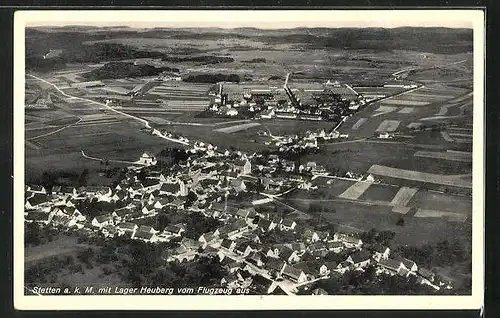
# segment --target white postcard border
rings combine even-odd
[[[300,23],[306,21],[357,21],[361,20],[378,21],[387,20],[415,22],[424,21],[439,25],[441,21],[457,21],[470,20],[474,31],[474,71],[473,166],[473,211],[472,216],[473,238],[472,262],[473,262],[472,296],[343,296],[333,295],[316,297],[312,296],[154,296],[137,295],[121,296],[110,295],[102,296],[28,296],[24,295],[24,145],[24,127],[25,41],[24,30],[26,26],[36,22],[79,24],[100,21],[113,22],[116,26],[121,21],[208,21],[216,16],[220,19],[220,12],[212,10],[208,11],[87,11],[16,11],[14,22],[14,226],[14,305],[17,310],[125,310],[129,309],[158,310],[182,310],[186,309],[227,310],[304,309],[478,309],[482,307],[484,288],[484,208],[485,142],[484,93],[485,27],[484,12],[480,10],[448,10],[345,10],[297,11],[293,10],[251,11],[224,11],[224,17],[231,17],[245,21],[260,19],[267,22]]]

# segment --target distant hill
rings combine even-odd
[[[59,46],[65,46],[76,51],[83,46],[82,42],[105,40],[117,38],[168,38],[182,40],[197,40],[246,39],[270,44],[295,44],[306,49],[340,49],[403,50],[444,54],[450,54],[471,52],[473,44],[473,29],[459,29],[436,27],[403,27],[390,29],[380,28],[321,28],[267,29],[246,28],[230,29],[204,28],[195,29],[193,28],[185,29],[169,28],[138,29],[132,28],[67,26],[69,27],[60,27],[26,28],[26,44],[28,53],[41,54],[55,47],[65,49]]]

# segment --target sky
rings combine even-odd
[[[251,27],[265,29],[294,28],[301,27],[327,27],[331,28],[352,27],[378,27],[391,28],[404,26],[427,27],[472,28],[473,21],[478,18],[479,10],[353,10],[349,11],[333,10],[322,10],[318,11],[310,10],[269,10],[265,11],[245,10],[228,11],[220,10],[207,10],[131,11],[99,11],[26,11],[26,26],[53,26],[76,25],[105,26],[127,26],[135,28],[152,28],[156,27],[173,28],[205,28],[209,27],[228,28]]]

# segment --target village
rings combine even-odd
[[[70,186],[54,186],[51,190],[39,185],[25,186],[25,222],[61,229],[75,230],[109,239],[123,237],[151,244],[162,242],[176,242],[175,247],[165,251],[165,262],[188,262],[199,257],[216,257],[227,270],[227,274],[219,284],[230,289],[251,288],[256,294],[282,294],[295,295],[315,282],[333,277],[340,277],[350,271],[364,272],[368,267],[375,267],[377,275],[397,275],[403,277],[415,277],[418,284],[426,285],[435,290],[453,287],[435,278],[435,274],[407,259],[392,255],[389,246],[364,242],[359,236],[335,231],[319,231],[312,227],[300,225],[296,214],[272,214],[274,201],[282,195],[295,189],[313,191],[318,187],[311,184],[311,180],[321,175],[328,175],[324,168],[312,161],[297,166],[295,162],[286,160],[277,155],[247,154],[240,151],[221,150],[214,145],[169,134],[155,129],[153,134],[186,144],[186,159],[167,169],[161,169],[156,157],[146,153],[133,165],[128,167],[124,178],[115,187],[103,186],[89,186],[77,188]],[[160,229],[145,222],[161,214],[183,216],[195,215],[208,220],[217,220],[220,226],[202,233],[190,234],[185,222],[173,222]],[[317,146],[317,138],[332,138],[332,134],[323,132],[309,133],[309,141]],[[324,289],[307,290],[308,294],[328,294]],[[350,177],[374,182],[373,175]],[[304,141],[300,146],[309,147]]]

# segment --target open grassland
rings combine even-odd
[[[421,151],[416,152],[414,156],[432,158],[436,159],[440,159],[456,161],[468,162],[472,162],[472,153],[467,152],[463,152],[449,151],[444,152]]]
[[[373,202],[380,202],[389,203],[395,197],[398,192],[400,188],[396,186],[392,186],[383,184],[378,184],[372,183],[369,188],[365,190],[363,194],[358,197],[359,200]]]
[[[457,213],[466,215],[470,215],[472,212],[472,202],[471,197],[463,196],[454,196],[446,194],[428,191],[420,191],[414,195],[408,204],[413,207],[425,209],[434,210]]]
[[[393,243],[393,247],[404,245],[411,245],[420,246],[426,244],[432,244],[444,240],[458,240],[467,246],[470,246],[471,233],[469,222],[451,222],[443,218],[417,218],[398,213],[392,212],[392,207],[388,206],[364,204],[362,203],[324,201],[323,203],[326,212],[320,213],[325,220],[337,227],[339,231],[367,231],[374,228],[378,231],[390,230],[396,233]],[[312,201],[303,201],[291,200],[287,203],[303,211],[307,211]],[[404,227],[396,225],[397,221],[403,216],[405,221]],[[313,201],[317,205],[321,203]]]

